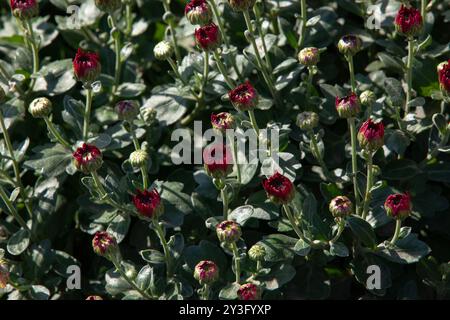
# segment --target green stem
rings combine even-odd
[[[204,284],[203,289],[202,296],[202,300],[209,300],[210,290],[210,286],[208,284]]]
[[[300,32],[298,44],[298,50],[300,51],[302,49],[305,38],[306,33],[307,13],[307,9],[306,0],[300,0],[301,12],[301,19]]]
[[[100,200],[104,201],[113,207],[121,211],[126,212],[131,214],[134,213],[134,212],[119,204],[114,200],[110,197],[104,188],[99,178],[98,173],[95,171],[91,173],[92,178],[93,177],[96,188],[97,187],[98,191],[100,194]]]
[[[257,61],[258,66],[269,89],[277,105],[278,103],[279,105],[278,100],[279,100],[278,96],[277,91],[272,81],[272,79],[267,72],[265,65],[264,65],[255,40],[253,27],[251,23],[251,19],[248,10],[244,10],[243,13],[247,28],[250,33],[250,41],[254,50]]]
[[[356,205],[356,213],[359,214],[360,202],[358,187],[357,180],[357,174],[358,170],[357,165],[357,158],[356,145],[357,141],[356,136],[356,131],[355,118],[349,118],[348,121],[351,139],[351,144],[352,166],[352,174],[354,190],[354,194]]]
[[[309,108],[309,102],[312,92],[312,87],[313,89],[312,83],[314,75],[312,67],[308,67],[308,74],[307,83],[306,100],[308,110]]]
[[[125,33],[128,37],[131,35],[133,24],[132,10],[132,6],[131,3],[127,3],[126,6],[126,15],[125,13],[126,19],[126,26]]]
[[[112,36],[113,37],[115,56],[115,64],[114,83],[112,91],[113,95],[114,95],[118,86],[120,82],[121,74],[122,63],[121,58],[121,37],[119,29],[118,29],[116,20],[113,14],[112,13],[109,17],[111,22],[111,29],[115,31]]]
[[[21,197],[24,203],[28,213],[31,218],[32,216],[32,209],[30,205],[27,200],[27,197],[24,191],[24,187],[22,183],[20,172],[20,168],[17,160],[15,156],[14,150],[9,134],[7,130],[2,111],[0,109],[0,127],[3,134],[4,140],[9,153],[13,165],[13,169],[15,177],[15,183],[17,187],[19,187]]]
[[[288,204],[283,204],[283,207],[285,211],[287,217],[291,225],[291,226],[299,238],[300,239],[305,240],[305,238],[302,232],[297,225],[293,214]]]
[[[223,220],[228,220],[228,198],[226,190],[226,186],[220,190],[221,194],[221,198],[223,203]]]
[[[199,101],[199,97],[200,98],[193,90],[186,81],[182,78],[180,73],[179,73],[177,64],[176,63],[173,59],[169,57],[167,60],[175,74],[175,75],[182,83],[185,87],[189,87],[189,90],[196,100]]]
[[[0,184],[0,196],[8,209],[10,213],[19,224],[21,227],[28,231],[31,236],[31,231],[24,220],[23,219],[19,214],[13,205],[2,186]]]
[[[152,297],[147,293],[143,290],[137,286],[137,285],[126,273],[122,268],[119,261],[112,261],[115,267],[121,276],[127,282],[144,298],[148,300],[153,300],[153,297]]]
[[[143,166],[141,166],[140,170],[141,172],[143,184],[143,189],[146,190],[148,189],[148,181],[147,166],[145,165]],[[132,135],[133,144],[136,151],[139,151],[141,148],[139,141],[137,138],[134,128],[133,124],[131,123],[130,123]]]
[[[45,122],[49,131],[58,142],[62,145],[69,149],[71,149],[71,145],[63,138],[52,122],[48,117],[49,116],[45,116],[44,119]]]
[[[259,273],[262,267],[262,261],[258,259],[256,262],[256,272]]]
[[[351,87],[352,91],[352,92],[356,93],[356,86],[355,73],[354,68],[353,57],[352,55],[348,55],[347,58],[349,70]]]
[[[259,138],[260,130],[257,123],[255,115],[253,110],[248,110],[248,114],[253,128],[258,138]]]
[[[36,74],[39,70],[39,52],[34,36],[34,34],[32,26],[30,20],[26,20],[26,27],[30,35],[30,43],[32,51],[33,61],[33,74],[36,75]],[[32,78],[31,81],[29,89],[30,92],[33,88],[36,80],[36,78]]]
[[[229,78],[227,71],[227,70],[221,59],[221,57],[218,51],[218,49],[217,49],[213,51],[213,53],[217,66],[219,70],[223,76],[226,82],[230,89],[234,89],[235,85],[233,81]]]
[[[271,63],[270,56],[269,56],[266,43],[262,28],[261,21],[261,14],[259,10],[259,6],[255,4],[254,9],[255,19],[259,37],[261,38],[262,43],[265,56],[266,66],[268,71],[271,72],[273,68]]]
[[[412,39],[408,39],[408,53],[406,69],[406,73],[407,87],[406,93],[405,112],[405,117],[409,112],[409,103],[411,99],[412,89],[412,66],[414,54],[414,40]]]
[[[158,236],[160,240],[161,245],[162,245],[165,257],[167,273],[167,278],[171,278],[173,274],[172,265],[172,260],[170,252],[169,247],[165,238],[164,232],[161,226],[157,220],[153,220],[153,225]]]
[[[373,183],[373,155],[370,151],[367,156],[367,176],[366,189],[363,208],[362,219],[366,219],[368,213],[370,201],[371,199],[371,190]]]
[[[337,234],[330,240],[330,243],[334,243],[338,241],[341,235],[345,228],[345,220],[341,219],[339,222]]]
[[[241,273],[240,268],[240,259],[237,246],[235,242],[234,241],[231,245],[231,247],[233,254],[235,265],[235,282],[238,284],[240,284],[240,277]]]
[[[200,90],[200,94],[197,96],[196,94],[197,103],[193,111],[188,115],[181,120],[181,125],[186,125],[193,121],[198,114],[205,106],[204,100],[205,92],[205,88],[207,84],[209,73],[209,59],[210,55],[209,52],[205,51],[204,54],[204,60],[203,75],[202,82]]]
[[[426,13],[427,1],[425,0],[421,0],[421,15],[424,22],[425,22],[426,18]]]
[[[89,131],[89,127],[91,110],[92,106],[93,95],[93,91],[90,83],[86,89],[86,101],[84,117],[83,130],[83,140],[87,142]]]
[[[176,58],[177,61],[181,61],[181,56],[179,48],[177,42],[175,30],[175,26],[174,22],[172,18],[170,18],[170,19],[168,22],[169,29],[171,36],[174,49]],[[163,0],[163,4],[165,12],[171,12],[170,9],[170,1],[164,0]]]
[[[334,180],[326,165],[320,152],[318,147],[317,140],[315,136],[314,131],[311,129],[309,132],[310,137],[312,146],[313,148],[313,154],[315,158],[319,163],[322,169],[324,174],[329,181],[331,182]]]
[[[239,184],[241,184],[242,179],[241,176],[241,169],[239,164],[238,147],[238,142],[234,140],[234,136],[232,140],[231,138],[230,140],[233,146],[233,152],[234,162],[236,165],[237,179]]]
[[[397,219],[396,221],[396,225],[394,234],[392,240],[390,242],[393,246],[399,238],[400,232],[402,221],[401,219]]]
[[[223,20],[222,20],[216,3],[215,0],[209,0],[212,10],[221,34],[222,34],[222,38],[223,38],[226,49],[230,50],[231,47],[228,39],[226,36],[225,29],[223,24]],[[231,58],[233,68],[241,82],[242,81],[244,80],[237,66],[235,58],[236,58],[234,54],[233,54]]]

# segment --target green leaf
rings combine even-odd
[[[76,83],[73,73],[72,59],[61,60],[52,62],[42,67],[39,72],[39,76],[36,80],[35,85],[32,90],[36,92],[45,91],[47,95],[52,96],[61,94],[65,93],[71,89]]]
[[[251,218],[254,211],[253,207],[249,205],[246,205],[235,208],[229,215],[229,218],[236,221],[239,224],[244,226],[247,221],[247,220]]]
[[[41,285],[32,285],[30,290],[29,291],[31,297],[35,300],[48,300],[50,296],[50,292],[49,289]]]
[[[24,229],[20,229],[20,230],[13,234],[9,239],[7,245],[7,249],[10,254],[15,255],[19,255],[26,250],[30,243],[30,235],[28,231]]]
[[[425,169],[426,174],[427,172],[428,179],[439,182],[450,183],[450,162],[446,162],[442,163],[434,163],[426,166]]]
[[[118,243],[122,242],[122,240],[126,237],[130,225],[131,219],[129,215],[124,215],[118,214],[114,219],[109,225],[106,231],[115,237],[117,242]]]
[[[346,245],[340,242],[335,242],[337,243],[330,243],[330,251],[331,255],[341,257],[345,257],[349,256],[349,251]]]
[[[122,83],[117,89],[116,95],[123,98],[135,98],[139,96],[144,92],[146,88],[146,84],[136,83]]]
[[[385,81],[385,89],[391,101],[394,106],[402,106],[405,98],[402,86],[400,81],[394,78],[386,78]]]
[[[393,246],[388,243],[383,243],[378,246],[378,250],[374,253],[389,260],[396,263],[405,264],[410,264],[418,262],[422,258],[431,252],[431,250],[426,243],[423,242],[418,239],[417,234],[410,234],[405,238],[401,239],[397,241],[395,245]]]
[[[72,156],[71,151],[67,149],[63,146],[58,144],[54,145],[50,144],[45,144],[47,145],[39,146],[33,149],[34,154],[29,160],[24,163],[24,167],[34,170],[38,174],[43,175],[46,177],[51,177],[60,175],[66,171],[66,167],[69,166],[72,160]]]
[[[239,284],[235,283],[231,283],[222,288],[219,294],[219,299],[226,300],[233,300],[237,299],[237,291],[238,291],[240,287]]]
[[[294,267],[289,264],[279,264],[271,268],[270,274],[268,274],[257,278],[265,283],[265,289],[270,290],[275,290],[281,288],[285,284],[292,280],[296,276],[296,271]]]
[[[165,259],[164,254],[156,250],[152,249],[147,249],[139,252],[142,258],[143,259],[148,262],[152,264],[163,264],[165,263]]]
[[[419,168],[416,163],[412,160],[408,159],[401,159],[397,160],[394,160],[388,163],[384,168],[382,172],[385,179],[392,180],[404,180],[412,178],[421,172]]]
[[[311,248],[310,244],[305,241],[301,239],[299,239],[295,245],[293,249],[296,254],[302,256],[307,256],[311,250]]]
[[[170,85],[164,85],[153,88],[151,98],[146,101],[142,108],[154,108],[157,113],[157,118],[160,123],[164,125],[170,125],[180,120],[187,110],[187,101],[182,97],[180,95],[178,88]]]
[[[352,215],[346,219],[346,221],[351,230],[360,241],[365,245],[370,248],[375,247],[377,243],[376,238],[374,231],[372,227],[368,222],[357,216]]]

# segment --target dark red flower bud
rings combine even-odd
[[[210,24],[200,27],[196,29],[194,34],[196,43],[199,47],[205,51],[212,51],[216,49],[220,46],[221,42],[221,35],[218,27],[212,21]]]
[[[136,118],[140,111],[139,105],[137,101],[133,100],[122,100],[117,103],[115,107],[116,113],[117,113],[120,120],[128,121],[132,121]]]
[[[352,203],[348,197],[344,196],[337,196],[330,201],[329,208],[330,211],[335,218],[343,218],[352,214],[353,212],[353,207]]]
[[[36,0],[10,0],[10,4],[13,15],[18,18],[22,20],[30,19],[31,18],[36,17],[39,13],[39,8],[38,1]]]
[[[211,114],[211,123],[214,129],[216,129],[222,132],[224,132],[228,129],[233,129],[235,125],[235,121],[233,115],[227,112],[220,112],[222,113],[215,114]]]
[[[242,234],[241,228],[239,224],[232,220],[227,220],[217,224],[216,229],[216,233],[218,238],[220,242],[230,243],[234,243],[238,241],[240,238]]]
[[[410,195],[407,193],[403,194],[395,194],[389,195],[385,202],[384,206],[386,211],[387,215],[395,219],[399,219],[403,220],[411,214],[412,207]]]
[[[86,84],[90,84],[95,81],[100,74],[101,70],[100,58],[98,54],[93,52],[86,52],[79,48],[75,57],[73,61],[73,66],[75,77],[80,81]]]
[[[241,285],[237,292],[237,293],[239,300],[260,300],[261,298],[261,289],[256,285],[252,283],[249,283]]]
[[[206,0],[190,0],[185,7],[185,15],[191,24],[195,25],[199,24],[200,25],[204,25],[210,22],[212,17],[212,13],[210,8]]]
[[[384,142],[384,126],[382,122],[375,122],[370,119],[363,123],[363,124],[359,130],[358,135],[358,140],[361,148],[369,152],[376,152],[379,148],[383,146]]]
[[[244,112],[253,109],[257,106],[258,102],[258,94],[254,87],[248,81],[228,92],[229,98],[236,110]]]
[[[92,246],[95,253],[108,259],[113,260],[117,259],[120,255],[120,253],[117,242],[114,236],[104,231],[98,231],[95,235],[92,241]]]
[[[402,4],[396,16],[395,21],[395,25],[397,32],[407,37],[412,37],[417,36],[420,32],[422,28],[423,24],[423,20],[421,14],[419,10],[413,7],[407,7]]]
[[[450,94],[450,58],[448,61],[440,63],[438,67],[438,77],[441,90],[448,95]]]
[[[209,146],[204,149],[203,154],[204,167],[207,174],[214,178],[220,179],[225,177],[232,171],[233,165],[232,155],[230,149],[225,145],[220,143],[216,143]]]
[[[336,97],[335,102],[336,109],[338,113],[341,118],[348,118],[355,117],[360,111],[360,105],[358,97],[354,92],[351,92],[351,94],[347,96],[340,98],[341,97]]]
[[[141,218],[145,220],[150,221],[155,218],[161,216],[164,210],[164,206],[160,196],[157,190],[154,189],[150,191],[146,190],[140,191],[142,190],[137,190],[137,194],[133,196],[132,200],[135,207],[139,213]]]
[[[102,154],[100,150],[95,146],[84,143],[81,147],[77,148],[75,152],[73,153],[74,163],[77,169],[83,173],[88,174],[98,170],[102,165],[103,162],[102,158]]]
[[[338,49],[340,53],[346,56],[349,55],[353,56],[354,55],[360,51],[361,51],[362,47],[362,41],[360,37],[355,35],[345,35],[339,40],[338,45]]]
[[[292,201],[295,195],[295,189],[293,183],[289,179],[278,172],[267,179],[265,179],[262,183],[268,197],[271,201],[277,204],[287,204]]]
[[[206,284],[208,285],[213,283],[218,280],[219,276],[219,271],[217,265],[212,261],[207,260],[203,260],[198,263],[195,267],[194,272],[194,278],[202,285]]]
[[[251,9],[254,5],[256,1],[257,0],[228,0],[228,2],[231,8],[236,11],[243,11]]]

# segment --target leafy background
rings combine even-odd
[[[280,108],[272,105],[270,94],[246,57],[253,56],[244,36],[246,28],[242,16],[221,5],[228,35],[236,49],[238,66],[257,88],[263,99],[256,114],[259,123],[275,123],[284,128],[281,147],[282,171],[292,173],[298,192],[294,206],[307,224],[307,231],[317,239],[330,239],[333,220],[328,210],[328,202],[336,195],[352,193],[349,181],[339,185],[324,181],[321,169],[305,147],[308,138],[295,125],[295,118],[307,102],[315,104],[320,110],[321,134],[327,167],[346,179],[350,160],[346,122],[338,117],[334,107],[334,97],[349,90],[346,60],[337,51],[336,44],[341,36],[348,33],[358,34],[364,40],[364,50],[354,58],[359,92],[371,88],[378,98],[372,113],[387,126],[384,149],[376,154],[374,162],[381,170],[376,180],[368,223],[354,216],[349,219],[341,242],[330,250],[313,249],[307,244],[299,243],[281,216],[279,207],[269,203],[261,187],[261,177],[274,171],[270,163],[243,167],[245,183],[231,203],[231,216],[244,226],[243,241],[239,242],[246,272],[255,268],[245,255],[245,249],[256,243],[264,245],[267,252],[265,260],[266,273],[258,277],[265,287],[264,298],[271,299],[377,298],[384,299],[449,298],[450,222],[449,200],[450,188],[449,146],[443,146],[435,161],[426,161],[427,154],[440,142],[439,129],[448,123],[448,105],[443,104],[436,73],[436,64],[449,58],[449,32],[450,2],[446,0],[435,4],[426,17],[426,32],[432,38],[416,57],[413,72],[413,88],[417,95],[411,103],[416,117],[405,118],[406,131],[396,125],[394,107],[404,103],[405,40],[394,33],[393,20],[400,5],[398,1],[375,1],[383,14],[382,30],[364,29],[365,14],[361,3],[353,1],[309,1],[307,37],[304,44],[324,48],[315,78],[313,97],[305,101],[306,69],[296,60],[299,1],[265,1],[264,27],[278,89],[285,101]],[[104,152],[105,163],[100,172],[110,193],[119,201],[127,206],[139,176],[127,166],[127,157],[133,149],[131,137],[113,111],[110,92],[114,70],[114,53],[110,45],[106,16],[96,9],[92,0],[82,1],[80,8],[81,30],[73,30],[68,25],[67,6],[79,1],[51,0],[40,1],[41,15],[33,21],[33,29],[41,37],[40,52],[42,67],[38,74],[32,75],[30,52],[25,49],[24,40],[6,1],[1,2],[0,63],[15,80],[27,83],[31,75],[37,77],[34,91],[24,99],[12,97],[1,107],[21,163],[24,184],[33,200],[33,240],[8,217],[2,202],[0,206],[0,245],[13,265],[12,274],[20,285],[0,290],[0,297],[11,299],[83,299],[92,293],[111,298],[139,298],[104,258],[96,256],[91,248],[92,235],[99,230],[107,230],[117,237],[130,274],[138,274],[136,281],[141,287],[162,298],[197,299],[195,291],[198,286],[192,276],[193,267],[201,259],[212,259],[220,266],[221,279],[214,289],[215,298],[235,298],[230,256],[220,248],[213,227],[222,207],[211,181],[200,166],[171,164],[171,131],[181,126],[180,120],[192,110],[195,104],[186,87],[173,78],[168,64],[154,59],[152,53],[154,45],[165,37],[164,9],[161,1],[135,1],[133,32],[123,51],[125,65],[118,98],[139,99],[143,109],[152,107],[157,113],[157,122],[151,125],[136,120],[138,138],[148,143],[151,156],[150,179],[160,188],[166,207],[165,220],[172,253],[177,262],[177,280],[169,281],[165,278],[158,239],[146,223],[131,215],[123,215],[96,200],[90,179],[75,172],[69,150],[50,142],[44,122],[33,118],[24,110],[35,96],[48,96],[53,102],[53,120],[74,144],[80,133],[80,112],[84,107],[81,85],[73,79],[71,62],[79,45],[100,52],[102,65],[101,88],[94,98],[93,140]],[[183,56],[179,70],[191,87],[198,87],[204,56],[194,48],[193,28],[183,16],[184,1],[172,1],[171,8],[178,20],[176,32]],[[395,223],[384,214],[383,203],[390,193],[408,190],[413,196],[413,216],[405,221],[398,249],[374,248],[392,235]],[[209,115],[214,111],[234,111],[230,103],[222,98],[228,89],[215,65],[211,65],[212,75],[205,88],[207,108],[195,118],[209,128]],[[81,265],[82,290],[66,290],[66,267],[73,264]],[[382,289],[366,289],[367,265],[380,265],[383,274]],[[0,169],[10,172],[11,166],[7,158],[1,158]],[[6,90],[8,80],[2,75],[1,84]],[[365,175],[361,169],[360,184],[365,186]],[[13,191],[2,176],[0,182]],[[7,155],[2,141],[0,154]],[[18,208],[23,212],[23,206],[17,198]]]

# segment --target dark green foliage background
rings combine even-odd
[[[122,127],[108,101],[114,67],[114,53],[107,43],[109,38],[106,16],[98,15],[84,26],[97,36],[101,45],[86,40],[84,32],[67,29],[66,6],[77,1],[53,0],[40,2],[41,12],[47,23],[37,28],[45,40],[40,51],[42,64],[59,63],[50,68],[50,76],[41,79],[44,89],[27,96],[25,101],[14,101],[9,118],[12,122],[10,132],[16,146],[28,138],[29,144],[20,166],[25,170],[23,181],[34,200],[33,230],[37,239],[18,255],[12,255],[7,247],[13,234],[20,245],[23,241],[13,220],[0,210],[0,247],[8,251],[7,258],[14,262],[14,278],[22,283],[18,290],[0,290],[0,297],[35,299],[43,298],[82,299],[93,293],[108,298],[136,298],[113,271],[111,262],[92,253],[91,236],[98,230],[107,229],[120,236],[122,253],[139,275],[142,286],[165,298],[198,299],[195,290],[199,286],[192,277],[192,269],[199,260],[208,258],[216,261],[221,271],[221,282],[214,287],[214,297],[233,298],[231,259],[220,247],[215,234],[204,220],[221,214],[222,207],[210,179],[206,177],[200,166],[186,165],[174,166],[170,161],[171,132],[180,126],[180,118],[194,108],[195,103],[180,82],[173,79],[169,64],[153,59],[153,48],[164,36],[166,25],[162,20],[164,12],[161,2],[137,0],[134,9],[135,35],[132,39],[133,52],[126,61],[122,81],[131,84],[131,90],[123,90],[122,98],[137,98],[144,107],[153,107],[158,113],[159,122],[150,127],[138,120],[139,136],[149,144],[151,156],[150,180],[165,189],[166,215],[163,220],[169,220],[168,237],[173,236],[173,252],[177,259],[177,286],[165,283],[163,266],[149,252],[139,253],[147,249],[161,250],[158,240],[148,224],[134,217],[118,218],[111,222],[116,212],[106,205],[97,203],[71,165],[70,152],[50,143],[44,121],[33,119],[25,109],[33,98],[47,95],[53,102],[53,119],[75,144],[76,139],[70,123],[63,121],[62,112],[70,106],[69,96],[84,102],[81,85],[63,74],[71,71],[71,61],[79,45],[101,53],[103,91],[95,97],[92,122],[95,134],[101,133],[105,163],[99,175],[110,178],[111,192],[129,206],[134,182],[140,177],[122,165],[133,148],[130,136]],[[379,1],[383,12],[392,12],[382,22],[382,31],[364,29],[365,18],[360,5],[354,1],[339,0],[334,1],[308,1],[311,21],[305,45],[326,48],[318,65],[319,73],[314,79],[315,95],[310,99],[319,109],[326,165],[331,169],[342,169],[344,175],[349,165],[347,122],[338,118],[334,105],[334,97],[349,90],[347,63],[335,48],[339,38],[348,33],[359,34],[364,41],[364,50],[355,57],[355,69],[360,92],[366,89],[373,90],[379,99],[374,108],[375,118],[383,119],[386,129],[385,150],[377,153],[374,160],[381,170],[373,196],[370,225],[355,217],[349,220],[341,242],[345,249],[334,253],[312,249],[305,258],[290,230],[277,223],[281,209],[268,203],[261,186],[264,169],[254,171],[229,207],[241,209],[233,214],[244,226],[242,249],[261,241],[269,252],[264,265],[271,270],[260,279],[266,287],[264,298],[271,299],[446,299],[450,297],[449,267],[450,255],[450,167],[448,146],[431,163],[425,160],[428,152],[440,141],[432,115],[443,112],[442,118],[448,124],[448,102],[442,111],[436,65],[450,57],[450,1],[439,1],[428,14],[426,31],[432,38],[431,44],[416,56],[413,87],[417,94],[415,119],[407,122],[407,133],[397,129],[392,104],[403,104],[404,95],[400,82],[404,76],[405,39],[394,34],[393,15],[400,4],[396,1]],[[265,1],[268,9],[279,6],[278,17],[269,21],[279,29],[278,43],[269,47],[277,86],[284,100],[282,107],[255,111],[260,125],[270,122],[286,125],[282,152],[293,158],[284,165],[295,168],[298,194],[295,205],[310,225],[316,239],[329,239],[333,221],[328,210],[329,200],[336,195],[351,194],[352,186],[348,183],[341,187],[322,181],[315,159],[300,144],[306,137],[295,125],[295,117],[306,105],[305,89],[306,71],[296,59],[299,0]],[[13,72],[23,74],[28,82],[31,71],[29,57],[19,51],[24,43],[6,1],[2,1],[0,24],[0,62]],[[382,206],[389,193],[410,191],[413,201],[413,216],[405,221],[405,233],[412,232],[402,239],[402,255],[389,249],[373,251],[373,246],[392,237],[395,222],[385,216]],[[201,73],[203,58],[193,46],[193,29],[183,17],[184,1],[172,2],[172,11],[180,20],[177,34],[184,57],[181,69],[192,87],[199,86],[193,70]],[[248,45],[244,36],[245,24],[243,18],[225,5],[223,16],[231,43],[236,47],[247,77],[255,84],[265,103],[271,104],[270,95],[265,85],[241,53]],[[207,108],[196,118],[209,128],[209,117],[212,111],[234,111],[230,103],[221,99],[228,89],[214,66],[215,77],[206,86]],[[365,289],[366,267],[372,264],[380,265],[383,275],[382,290]],[[72,264],[80,264],[82,274],[82,290],[67,290],[65,269]],[[361,182],[365,186],[364,160],[360,158]],[[255,266],[246,258],[243,269],[250,270]],[[167,98],[166,93],[174,93],[180,97]],[[4,169],[7,161],[0,160],[0,168]],[[247,204],[256,208],[245,212]],[[2,86],[8,82],[0,76]],[[251,217],[243,220],[244,213]]]

